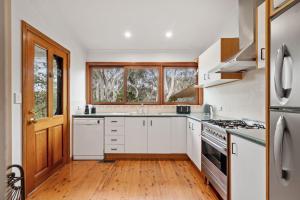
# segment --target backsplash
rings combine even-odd
[[[204,91],[204,102],[214,106],[215,114],[221,116],[237,118],[238,119],[245,118],[263,121],[265,121],[265,72],[264,68],[259,70],[253,70],[245,73],[243,79],[243,80],[210,88],[206,88]],[[222,107],[222,110],[219,108]]]
[[[95,108],[96,106],[97,113],[110,113],[117,112],[115,113],[124,112],[140,112],[141,108],[141,105],[96,105]],[[174,105],[144,105],[143,108],[145,113],[175,113],[176,111],[176,106]],[[191,111],[194,112],[201,112],[203,111],[202,106],[198,105],[192,105],[191,107]],[[80,106],[81,112],[85,111],[83,106]]]

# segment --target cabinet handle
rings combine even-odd
[[[261,48],[260,56],[262,61],[265,61],[265,48]]]
[[[111,141],[117,141],[117,139],[111,139]]]
[[[236,155],[237,154],[236,150],[235,146],[236,148],[236,143],[232,143],[231,150],[232,155]]]
[[[204,80],[206,80],[206,74],[204,74]]]
[[[191,122],[189,122],[189,128],[191,128]]]
[[[111,132],[117,132],[117,130],[113,129],[115,130],[111,130]]]
[[[117,151],[117,148],[111,148],[111,151]]]
[[[150,126],[152,126],[152,120],[150,120]]]
[[[119,121],[111,121],[111,123],[117,123]]]
[[[192,122],[192,130],[194,130],[194,124]]]
[[[143,126],[145,126],[145,120],[143,120]]]

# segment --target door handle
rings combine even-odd
[[[31,117],[28,121],[29,124],[33,124],[37,123],[37,120],[33,117]]]
[[[278,175],[280,179],[287,179],[287,170],[284,170],[283,167],[283,143],[284,133],[286,129],[286,122],[284,117],[282,116],[280,116],[277,122],[274,137],[274,152],[275,168],[276,172]]]
[[[275,74],[274,78],[275,88],[276,93],[279,98],[288,98],[289,94],[290,96],[291,88],[284,88],[283,83],[283,75],[284,59],[288,57],[289,57],[287,47],[285,44],[282,44],[280,48],[277,50],[277,54],[275,62]],[[291,87],[291,84],[292,78],[290,74],[288,77],[289,80],[285,80],[288,81],[290,85]],[[290,70],[284,73],[291,74],[291,69],[290,67],[285,70]]]

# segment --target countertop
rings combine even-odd
[[[224,119],[224,117],[218,116],[210,117],[212,116],[202,113],[195,113],[187,114],[167,113],[149,113],[145,114],[139,113],[98,113],[94,114],[76,114],[72,116],[75,118],[88,118],[107,117],[185,117],[199,121],[206,121],[212,119],[216,120],[219,119]]]
[[[238,136],[239,136],[243,138],[258,144],[261,145],[265,146],[266,142],[266,136],[265,129],[230,129],[229,128],[228,133]]]
[[[228,117],[216,116],[212,117],[209,115],[202,113],[181,114],[173,113],[149,113],[145,114],[139,113],[127,113],[123,112],[125,113],[107,113],[85,114],[77,114],[73,115],[73,118],[83,118],[114,117],[185,117],[198,121],[207,121],[211,119],[216,120],[224,120],[233,119]],[[266,142],[265,133],[265,129],[228,129],[227,131],[228,133],[236,135],[255,143],[266,146],[265,145],[265,140]]]

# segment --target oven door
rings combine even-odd
[[[227,199],[227,148],[218,143],[212,139],[202,135],[202,154],[201,158],[202,162],[202,170],[203,172],[210,182],[218,192],[223,199]]]

